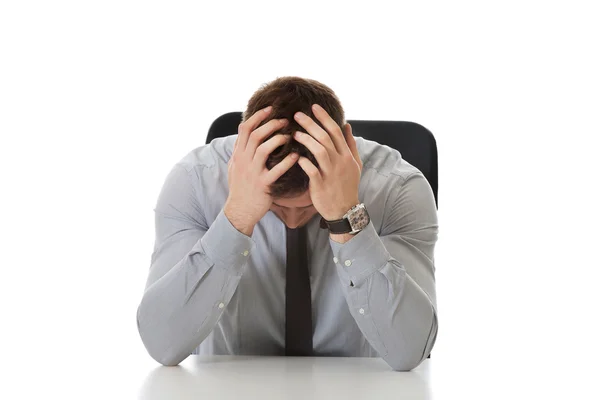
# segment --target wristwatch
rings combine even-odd
[[[321,217],[320,223],[320,227],[324,229],[329,229],[330,232],[334,234],[342,234],[347,233],[354,235],[364,229],[370,223],[370,218],[363,202],[353,207],[339,220],[328,221]]]

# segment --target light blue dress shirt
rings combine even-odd
[[[175,165],[166,178],[155,208],[155,243],[145,290],[137,312],[137,323],[141,338],[149,354],[162,365],[176,365],[192,354],[263,355],[283,355],[285,348],[285,302],[286,232],[284,223],[270,210],[259,222],[250,237],[236,230],[222,211],[228,195],[228,164],[237,135],[214,139],[210,144],[194,149]],[[434,249],[438,233],[437,211],[431,187],[421,172],[403,159],[398,151],[360,137],[355,137],[363,165],[358,198],[364,202],[372,220],[368,226],[343,245],[333,241],[326,230],[319,227],[320,214],[316,214],[307,224],[313,324],[313,342],[315,355],[381,357],[395,370],[409,370],[419,365],[429,354],[435,342],[438,328],[435,283]]]

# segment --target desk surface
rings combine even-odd
[[[301,399],[305,400],[332,399],[360,399],[389,398],[432,399],[429,387],[429,359],[411,372],[395,372],[381,358],[315,358],[220,356],[191,356],[177,367],[166,367],[158,366],[149,373],[140,389],[139,400],[176,399],[246,399],[250,398],[271,399]]]
[[[467,352],[468,348],[458,349],[453,355],[442,348],[411,372],[395,372],[380,358],[308,358],[241,356],[190,356],[177,367],[162,367],[145,354],[116,357],[114,352],[83,353],[78,357],[56,357],[55,361],[43,356],[22,359],[26,362],[18,366],[6,365],[3,383],[0,387],[0,399],[31,399],[35,398],[90,399],[188,400],[211,399],[225,400],[276,399],[328,400],[377,399],[461,399],[494,400],[543,398],[600,399],[597,382],[597,370],[594,363],[559,366],[549,358],[535,357],[514,358],[510,352],[507,357],[492,349],[484,355]]]

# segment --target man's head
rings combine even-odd
[[[323,107],[335,122],[341,127],[345,124],[344,111],[338,98],[331,89],[318,81],[296,77],[280,77],[269,83],[264,85],[251,96],[243,116],[244,122],[257,111],[268,106],[274,107],[268,117],[259,126],[263,125],[272,119],[286,118],[289,122],[287,126],[274,134],[292,135],[296,131],[307,132],[304,128],[297,123],[293,117],[296,112],[300,111],[312,118],[321,128],[325,129],[317,118],[313,114],[311,106],[316,103]],[[271,185],[270,194],[274,199],[274,203],[271,209],[288,227],[293,228],[303,225],[311,219],[317,212],[312,203],[308,192],[309,178],[299,165],[295,164],[287,172]],[[276,165],[293,151],[307,158],[318,168],[318,163],[310,151],[303,145],[292,138],[286,145],[280,147],[271,153],[266,163],[268,170]]]

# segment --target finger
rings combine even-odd
[[[268,122],[259,128],[253,131],[250,135],[247,143],[246,152],[253,158],[258,147],[263,143],[265,139],[271,135],[276,131],[286,126],[288,122],[287,119],[275,119]]]
[[[337,151],[331,139],[329,134],[325,131],[311,118],[302,112],[298,112],[294,114],[294,118],[308,133],[311,136],[327,150],[330,154],[337,153]]]
[[[354,137],[352,133],[352,126],[348,123],[344,125],[344,137],[348,147],[353,156],[361,168],[362,169],[362,162],[357,148],[357,144]]]
[[[278,179],[296,163],[298,155],[297,153],[291,153],[266,173],[266,177],[267,183],[270,184],[274,182]]]
[[[328,132],[331,140],[335,147],[337,153],[342,154],[347,153],[349,150],[343,133],[339,126],[331,117],[327,112],[327,111],[317,104],[312,105],[313,112],[317,118],[323,125]]]
[[[260,110],[255,113],[247,120],[241,123],[238,127],[238,134],[240,141],[239,145],[240,145],[242,150],[246,148],[248,140],[250,133],[254,131],[259,124],[270,114],[273,107],[269,106],[265,108]]]
[[[331,164],[331,160],[328,151],[316,140],[310,135],[302,132],[296,131],[294,137],[297,141],[305,146],[315,157],[320,167],[326,172],[328,171]]]
[[[318,168],[307,158],[302,156],[298,158],[298,163],[300,166],[308,176],[311,181],[315,184],[319,185],[322,181],[322,177],[320,172]]]
[[[232,153],[227,163],[228,167],[228,169],[231,165],[233,161],[233,157],[237,150],[239,138],[239,135],[237,135],[234,145]]]
[[[258,147],[254,156],[254,163],[259,163],[263,168],[270,154],[276,149],[291,140],[291,136],[282,134],[276,134],[271,138],[263,143]]]

